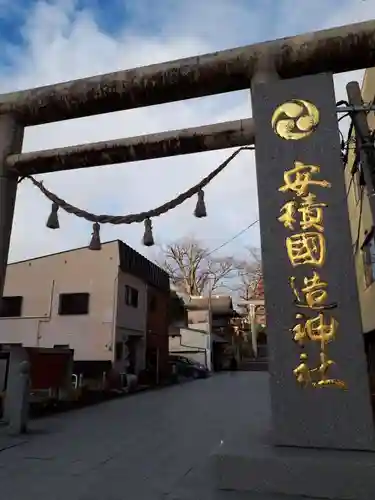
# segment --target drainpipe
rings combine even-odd
[[[110,349],[112,353],[112,362],[116,361],[115,360],[115,352],[116,336],[116,332],[118,312],[118,288],[119,270],[114,280],[113,289],[113,302],[112,321],[111,342]]]
[[[5,320],[11,320],[15,321],[20,320],[38,320],[36,328],[35,347],[40,347],[41,333],[40,334],[41,323],[47,323],[51,321],[55,287],[55,280],[52,280],[51,285],[49,300],[49,306],[48,311],[44,316],[36,315],[30,315],[18,317],[1,317],[0,321]]]
[[[41,333],[40,331],[41,327],[41,323],[47,323],[51,321],[52,315],[52,311],[54,298],[55,284],[55,280],[52,280],[49,302],[49,310],[47,316],[44,316],[43,319],[40,317],[38,317],[39,320],[37,324],[36,345],[36,347],[40,347]],[[31,316],[27,316],[29,317],[22,317],[22,319],[30,319],[34,318]]]

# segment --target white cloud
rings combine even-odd
[[[22,31],[25,41],[24,51],[14,50],[14,71],[0,79],[0,89],[7,90],[26,88],[178,58],[232,46],[370,18],[375,6],[375,0],[340,2],[341,12],[335,12],[333,6],[339,3],[335,0],[317,0],[299,12],[288,10],[292,4],[290,0],[279,2],[277,11],[282,23],[274,23],[266,7],[275,3],[270,1],[255,2],[252,9],[248,2],[224,0],[200,1],[173,3],[168,0],[162,2],[164,8],[156,19],[162,24],[150,35],[135,25],[119,30],[112,36],[100,30],[90,10],[75,10],[75,1],[63,0],[55,3],[38,2],[30,13]],[[199,181],[225,159],[229,152],[221,151],[159,160],[45,175],[45,184],[59,195],[83,208],[96,212],[126,213],[146,210],[162,203]],[[36,150],[136,135],[245,117],[251,114],[248,91],[233,94],[164,105],[30,128],[26,132],[24,150]],[[155,236],[159,243],[193,233],[214,248],[257,218],[256,182],[253,153],[244,152],[205,190],[209,218],[197,221],[192,215],[195,199],[154,222]],[[52,232],[44,227],[50,205],[37,190],[25,181],[19,189],[11,248],[12,260],[85,245],[90,237],[90,224],[61,213],[61,230]],[[138,226],[102,227],[102,239],[120,238],[147,254],[140,244],[143,228]],[[259,237],[256,229],[250,231],[225,249],[229,252],[237,251],[241,246],[258,243]],[[133,14],[137,19],[149,16],[153,4],[143,1],[133,3],[138,8]],[[337,88],[341,95],[348,76],[336,77]],[[286,12],[293,12],[292,17],[287,17]]]

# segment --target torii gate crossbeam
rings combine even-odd
[[[240,147],[254,144],[255,129],[253,119],[246,119],[220,123],[198,127],[145,135],[60,148],[9,155],[6,160],[6,165],[10,171],[20,172],[24,175],[31,175],[90,167],[123,163],[216,150],[234,147]]]
[[[277,72],[282,79],[324,72],[337,73],[370,67],[375,64],[375,21],[369,21],[341,27],[247,46],[103,75],[7,94],[0,97],[0,114],[13,113],[20,119],[24,126],[34,125],[153,105],[240,90],[248,88],[260,60],[270,56],[274,59]]]

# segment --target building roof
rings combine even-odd
[[[170,285],[169,274],[157,265],[120,240],[118,240],[120,267],[123,272],[128,273],[161,290],[170,292]]]
[[[44,254],[39,256],[21,260],[10,262],[9,261],[8,266],[12,265],[21,264],[19,263],[29,262],[50,257],[57,255],[63,255],[69,253],[75,252],[81,250],[87,249],[88,245],[85,246],[72,248],[67,250],[64,250],[59,252],[55,252]],[[111,241],[102,242],[102,246],[107,245],[113,244],[121,240],[109,240]]]
[[[119,255],[120,269],[124,272],[132,275],[150,285],[165,291],[169,292],[170,288],[169,281],[169,277],[168,273],[155,264],[125,243],[118,239],[102,243],[102,246],[117,243]],[[88,248],[89,247],[85,246],[44,255],[29,259],[25,259],[21,261],[12,262],[8,264],[10,266],[25,262],[36,261],[34,260],[70,253]]]
[[[233,307],[232,298],[229,296],[211,296],[211,311],[216,314],[233,314],[234,310]],[[210,299],[207,297],[196,297],[194,296],[189,298],[191,299],[185,304],[187,310],[193,311],[208,310],[210,307],[209,303]]]

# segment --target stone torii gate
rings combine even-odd
[[[374,430],[353,264],[350,257],[350,236],[346,210],[332,74],[375,66],[375,21],[362,23],[239,48],[4,95],[0,97],[0,293],[3,291],[18,180],[21,176],[164,157],[253,144],[256,136],[256,156],[270,361],[270,379],[273,425],[272,441],[266,439],[260,429],[248,449],[243,435],[240,448],[228,450],[223,446],[215,461],[219,488],[264,491],[364,500],[375,490],[374,455],[363,451],[374,451]],[[254,118],[196,128],[30,153],[21,153],[24,127],[153,105],[251,88]],[[292,244],[298,235],[280,232],[294,226],[293,199],[286,199],[288,189],[296,192],[302,201],[295,211],[307,206],[315,210],[315,224],[310,211],[308,223],[318,227],[319,238],[314,243],[311,231],[302,235],[311,242],[307,249],[316,260],[312,276],[304,277],[297,268],[303,252]],[[311,307],[295,314],[299,305],[299,294],[296,283],[304,279],[306,287],[313,280],[320,295],[309,302]],[[330,288],[336,317],[328,324],[323,322],[328,307],[322,306],[325,290],[316,286],[320,278],[320,284]],[[313,201],[324,189],[308,194],[301,179],[322,188],[330,187],[329,196],[322,194],[318,201]],[[315,340],[321,341],[320,366],[309,370],[309,361],[315,354]],[[334,361],[328,357],[326,346],[337,331],[337,339],[333,344]],[[327,207],[326,224],[319,227],[318,208]],[[316,302],[321,324],[314,327],[315,318],[305,315],[313,310]],[[325,376],[335,361],[339,370],[333,376]],[[316,256],[318,243],[325,248],[320,258]],[[295,316],[306,322],[293,327]],[[286,258],[287,253],[294,267],[293,276]],[[313,341],[303,351],[307,337]],[[283,129],[281,118],[289,120]],[[340,252],[341,244],[349,250]],[[311,174],[319,174],[315,181]]]

